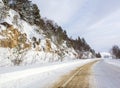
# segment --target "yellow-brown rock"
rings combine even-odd
[[[7,26],[6,30],[2,30],[0,33],[1,36],[5,37],[5,39],[0,39],[0,47],[9,48],[15,48],[17,46],[22,44],[23,45],[23,49],[28,48],[32,47],[31,46],[30,44],[26,43],[27,39],[27,36],[24,32],[23,34],[17,29],[13,27],[15,26],[11,25],[8,25],[10,26]]]
[[[46,46],[45,50],[46,52],[50,52],[51,50],[51,43],[49,39],[46,39]]]

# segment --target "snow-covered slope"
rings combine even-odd
[[[21,1],[18,0],[15,2],[22,3],[21,5],[16,5],[16,9],[14,4],[10,4],[9,1],[10,0],[3,0],[4,2],[4,5],[2,1],[2,0],[1,0],[0,3],[0,67],[3,66],[7,66],[24,65],[28,65],[38,63],[36,64],[42,63],[55,62],[73,60],[80,57],[81,58],[90,58],[94,56],[90,51],[90,47],[87,44],[83,38],[83,42],[85,42],[81,45],[85,44],[88,50],[87,52],[83,50],[82,53],[76,52],[75,47],[71,46],[74,45],[71,41],[67,36],[65,31],[64,31],[55,23],[49,20],[40,18],[39,10],[38,9],[36,5],[37,4],[32,4],[30,1],[26,0],[25,1],[27,2],[25,4],[24,1],[25,0]],[[55,29],[58,28],[57,30]],[[80,42],[80,37],[79,40]]]
[[[0,18],[1,16],[0,25],[0,66],[5,66],[22,65],[26,65],[36,63],[43,63],[50,62],[67,60],[69,57],[69,61],[70,59],[74,59],[78,56],[77,55],[76,51],[72,48],[68,48],[65,42],[59,47],[50,40],[52,39],[47,38],[45,34],[44,36],[44,31],[39,27],[35,25],[32,25],[25,21],[21,19],[19,13],[11,9],[6,6],[1,2],[0,4],[0,8],[2,12],[1,11]],[[60,55],[63,54],[65,55]]]
[[[17,2],[22,5],[15,4],[21,7],[17,8],[16,9],[14,4],[9,4],[8,0],[4,0],[4,5],[2,1],[3,0],[0,0],[0,88],[46,88],[43,86],[49,86],[49,82],[53,83],[57,78],[75,68],[84,64],[85,64],[95,60],[94,59],[86,60],[78,60],[79,57],[84,58],[90,58],[94,56],[91,51],[92,51],[84,39],[80,42],[80,37],[79,39],[79,43],[81,43],[84,48],[82,47],[78,47],[79,49],[76,48],[76,51],[75,49],[75,45],[79,46],[79,44],[74,44],[77,42],[67,37],[66,32],[61,29],[61,27],[52,22],[52,25],[50,20],[42,19],[40,17],[39,10],[38,10],[36,5],[31,3],[29,0],[14,0]],[[24,3],[24,1],[26,2],[28,3]],[[42,82],[41,84],[40,86],[40,82]],[[31,10],[32,12],[28,11]],[[81,51],[79,50],[82,49]]]

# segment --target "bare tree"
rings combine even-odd
[[[116,58],[120,58],[120,48],[116,45],[114,45],[111,50],[111,52]]]

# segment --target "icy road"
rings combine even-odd
[[[93,73],[92,71],[92,77],[90,78],[93,78],[93,82],[91,79],[91,83],[94,84],[93,87],[94,88],[120,88],[120,67],[115,66],[111,64],[107,63],[103,60],[100,61],[95,64],[94,65],[92,69]]]
[[[0,88],[120,88],[119,86],[120,82],[120,60],[110,59],[104,60],[102,59],[98,61],[98,59],[88,59],[84,60],[77,60],[66,62],[57,63],[45,64],[44,66],[40,65],[41,66],[37,65],[29,67],[24,66],[16,67],[7,67],[9,68],[1,67],[0,70]]]
[[[70,73],[72,74],[68,74],[63,77],[61,81],[60,79],[53,87],[54,88],[120,88],[120,67],[114,65],[107,62],[105,62],[107,61],[102,59],[99,61],[92,62],[81,67],[77,69],[72,72]]]

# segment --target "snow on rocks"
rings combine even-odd
[[[40,25],[38,26],[35,24],[30,24],[30,22],[25,21],[24,17],[22,18],[21,14],[19,11],[17,12],[14,10],[13,10],[1,3],[0,6],[0,10],[3,11],[1,16],[0,25],[0,48],[7,48],[4,50],[8,49],[10,51],[5,51],[7,52],[6,57],[5,57],[2,56],[5,53],[1,51],[0,50],[1,55],[0,62],[0,66],[5,66],[24,65],[29,65],[39,63],[44,63],[60,61],[66,61],[75,59],[79,57],[79,56],[76,50],[72,47],[68,47],[67,40],[66,40],[59,38],[59,40],[55,41],[57,38],[57,36],[52,34],[52,31],[51,34],[52,37],[50,38],[46,32],[46,28],[47,28],[47,30],[51,31],[47,25],[47,23],[52,23],[52,25],[56,28],[58,28],[58,25],[50,20],[43,19],[44,22],[45,20],[46,27],[42,27]],[[83,50],[82,55],[83,54],[84,57],[82,58],[91,58],[91,55],[86,55]],[[1,63],[5,60],[8,60],[7,63]],[[58,41],[62,41],[61,44],[58,44]],[[27,14],[23,16],[29,17],[28,14]],[[17,58],[21,56],[23,58]],[[40,23],[37,20],[38,24]],[[7,58],[10,58],[8,59],[5,58],[7,57]],[[89,52],[87,53],[87,54],[89,54]],[[61,28],[60,30],[62,30]],[[3,34],[4,32],[4,36]],[[61,36],[63,36],[62,34]],[[15,58],[16,56],[16,60]],[[51,26],[50,28],[51,29]],[[9,62],[9,65],[8,64]]]

